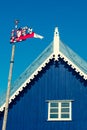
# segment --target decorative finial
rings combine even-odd
[[[55,57],[55,60],[58,60],[59,47],[59,36],[58,27],[55,27],[54,35],[53,48],[54,53]]]

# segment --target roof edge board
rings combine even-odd
[[[64,58],[65,63],[67,61],[69,62],[66,64],[71,65],[71,67],[73,70],[74,68],[76,72],[79,72],[79,74],[81,77],[82,75],[85,80],[87,79],[87,74],[85,73],[80,69],[78,69],[80,68],[71,61],[61,52],[58,53],[60,53],[60,57],[63,58]]]
[[[29,81],[32,79],[34,79],[34,75],[37,75],[39,70],[40,71],[43,69],[41,68],[46,66],[46,63],[49,63],[50,59],[54,58],[53,57],[53,53],[42,63],[36,70],[24,83],[11,95],[9,100],[9,104],[12,102],[12,98],[14,101],[15,98],[19,93],[20,92],[23,90],[23,87],[26,87],[26,84],[31,82]],[[4,109],[5,105],[5,102],[0,108],[1,113]]]

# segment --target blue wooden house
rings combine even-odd
[[[56,26],[54,33],[54,38],[52,42],[42,53],[19,77],[14,83],[11,87],[11,92],[9,102],[9,110],[7,124],[7,130],[87,130],[87,63],[73,51],[65,44],[60,41],[58,29]],[[2,129],[3,116],[5,104],[5,96],[3,93],[3,95],[0,99],[0,130]]]

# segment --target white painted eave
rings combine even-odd
[[[34,79],[36,75],[38,75],[39,72],[45,67],[47,63],[49,63],[52,58],[53,60],[53,53],[48,57],[47,58],[41,65],[40,65],[28,79],[20,86],[10,98],[9,101],[9,105],[12,101],[13,100],[15,99],[17,95],[19,95],[20,92],[24,90],[23,89],[27,86],[27,82],[29,84],[30,83],[32,79]],[[0,108],[1,113],[3,111],[5,107],[5,102]]]
[[[84,79],[87,80],[87,74],[82,71],[78,66],[71,61],[61,52],[59,52],[60,57],[63,58],[64,61],[67,62],[68,65],[71,66],[72,70],[73,69],[78,73],[79,73],[80,76],[83,76]]]

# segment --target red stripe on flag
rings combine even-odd
[[[23,36],[21,36],[15,39],[18,41],[25,40],[28,38],[33,38],[34,36],[34,32],[30,33],[32,34],[27,34]]]
[[[29,35],[29,33],[25,35],[21,35],[20,37],[14,38],[12,40],[12,37],[10,41],[11,43],[18,42],[28,39],[26,38],[33,38],[34,36],[34,32],[30,33]]]

